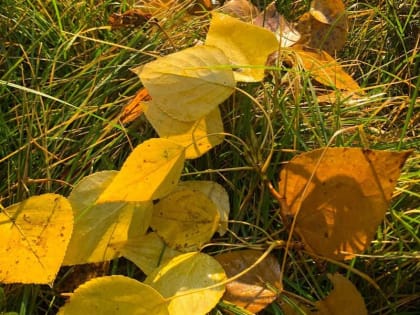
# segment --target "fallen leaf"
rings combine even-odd
[[[132,70],[138,74],[145,88],[147,89],[153,100],[153,104],[157,106],[164,112],[174,119],[182,121],[195,121],[210,113],[233,93],[236,84],[233,76],[233,72],[229,64],[229,60],[219,48],[206,46],[205,45],[192,47],[157,59],[141,67]]]
[[[338,26],[336,27],[347,28],[347,24],[345,16],[346,16],[345,7],[342,0],[312,0],[309,13],[315,18],[319,21],[323,23]]]
[[[203,253],[193,252],[184,254],[175,257],[165,264],[158,268],[147,277],[145,282],[154,288],[165,298],[170,302],[168,308],[170,314],[194,315],[203,315],[207,313],[217,305],[225,290],[224,285],[216,285],[226,280],[226,275],[220,264],[212,257]],[[210,289],[204,289],[212,285],[216,286]]]
[[[164,112],[152,102],[142,103],[142,107],[144,108],[146,117],[161,138],[165,138],[177,143],[185,148],[185,159],[193,159],[198,158],[223,141],[224,137],[223,132],[224,132],[222,119],[220,114],[220,110],[216,108],[206,115],[196,121],[188,122],[176,120]]]
[[[363,299],[361,295],[357,289],[348,279],[337,273],[332,275],[329,274],[328,277],[333,284],[334,288],[328,296],[324,299],[320,301],[316,302],[316,306],[320,312],[317,314],[322,315],[368,315],[367,310]]]
[[[279,42],[281,47],[289,47],[297,42],[300,38],[300,34],[294,29],[293,25],[286,20],[283,16],[281,16],[277,10],[275,1],[273,1],[265,8],[263,12],[259,13],[258,16],[251,22],[255,25],[263,27],[269,30],[275,34]]]
[[[182,253],[169,247],[163,241],[154,231],[147,234],[136,238],[130,238],[121,249],[122,256],[123,256],[133,262],[137,266],[147,275],[160,266],[166,263],[171,259]]]
[[[139,117],[140,117],[144,110],[142,103],[144,101],[150,101],[151,99],[150,95],[149,95],[147,89],[143,88],[139,90],[139,91],[135,96],[123,109],[120,115],[120,120],[122,124],[127,124],[135,120]]]
[[[146,141],[136,147],[127,158],[119,172],[98,198],[96,204],[111,202],[140,202],[149,201],[160,198],[168,194],[177,184],[181,174],[184,165],[185,153],[185,149],[181,146],[169,140],[160,138],[153,138]]]
[[[245,22],[251,22],[259,13],[258,8],[253,5],[251,1],[247,0],[229,0],[224,3],[222,7],[217,10],[222,13],[227,14],[235,18],[237,18]]]
[[[271,285],[275,288],[282,288],[279,282],[280,276],[280,267],[276,258],[270,254],[259,264],[241,277],[226,284],[226,291],[223,298],[224,299],[253,313],[257,313],[277,299],[277,293],[268,287]],[[253,250],[240,250],[218,255],[214,257],[223,267],[228,278],[232,277],[254,264],[264,252]]]
[[[411,151],[394,152],[354,148],[323,148],[298,155],[289,162],[280,173],[279,192],[279,200],[282,204],[281,211],[284,217],[297,215],[295,230],[302,239],[307,249],[319,255],[338,260],[350,259],[367,249],[374,236],[378,226],[383,219],[390,202],[394,189],[402,167]]]
[[[142,26],[146,23],[152,18],[151,14],[146,13],[139,9],[131,9],[121,14],[115,13],[111,14],[108,20],[109,24],[114,28],[127,27],[135,27]]]
[[[65,265],[71,265],[105,261],[113,259],[121,256],[120,249],[126,243],[128,239],[141,236],[145,233],[151,221],[152,213],[152,202],[116,202],[104,203],[97,205],[95,203],[100,194],[106,189],[119,172],[116,171],[103,171],[84,177],[73,189],[69,197],[74,212],[75,222],[73,232],[63,263]]]
[[[61,265],[73,228],[73,212],[69,201],[65,197],[55,194],[50,193],[31,197],[19,203],[10,206],[0,211],[0,233],[1,237],[0,250],[0,283],[27,283],[52,284]]]
[[[233,65],[236,69],[234,75],[236,81],[253,82],[261,81],[264,77],[265,67],[266,62],[269,55],[277,50],[279,45],[275,35],[267,29],[238,20],[228,15],[214,12],[211,20],[205,43],[206,45],[218,47],[227,57],[229,61],[228,63]]]
[[[204,193],[216,206],[218,212],[220,216],[220,220],[217,232],[221,235],[223,235],[226,233],[228,226],[228,221],[230,210],[229,197],[227,191],[219,184],[215,182],[211,181],[206,181],[199,180],[195,181],[183,181],[179,183],[179,188],[187,188],[193,191],[198,191]]]
[[[318,51],[299,45],[295,45],[290,48],[296,55],[296,60],[294,63],[300,64],[315,80],[324,85],[339,89],[350,91],[356,91],[361,92],[361,89],[357,82],[349,75],[344,70],[340,64],[325,51]]]
[[[152,229],[156,231],[171,248],[182,251],[194,251],[210,240],[213,235],[216,231],[220,220],[220,216],[216,206],[204,193],[185,188],[181,188],[174,191],[159,201],[154,207],[153,215],[151,225]]]
[[[90,314],[113,315],[117,314],[154,315],[169,315],[167,302],[157,291],[148,285],[127,277],[117,275],[96,278],[85,283],[77,289],[63,307],[60,308],[58,315],[71,315]]]

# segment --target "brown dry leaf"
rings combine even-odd
[[[141,10],[137,9],[131,9],[121,14],[115,13],[111,14],[108,20],[109,24],[114,28],[127,27],[135,27],[142,26],[149,21],[152,17],[150,14],[146,13]]]
[[[141,88],[135,96],[123,109],[120,115],[120,119],[122,124],[127,124],[135,120],[142,115],[144,109],[141,102],[144,101],[148,101],[152,99],[145,88]]]
[[[258,16],[251,22],[255,25],[263,27],[273,32],[276,36],[280,43],[280,47],[288,47],[296,43],[300,39],[300,35],[286,19],[282,16],[281,16],[277,10],[275,1],[274,1],[268,5],[263,12],[259,13]]]
[[[333,275],[328,275],[328,277],[333,284],[334,288],[328,296],[323,300],[316,302],[316,306],[320,312],[319,311],[319,315],[368,315],[364,301],[361,295],[357,289],[348,279],[337,273]]]
[[[246,0],[228,0],[218,11],[239,19],[245,22],[251,22],[259,13],[259,11],[250,1]]]
[[[280,297],[281,301],[282,300],[279,304],[280,307],[284,315],[300,315],[304,314],[309,315],[321,315],[315,310],[313,310],[306,306],[296,299],[292,298],[288,296],[287,299],[283,296]]]
[[[269,289],[267,283],[277,288],[281,288],[280,280],[280,267],[278,261],[273,255],[269,255],[263,261],[240,278],[226,284],[226,291],[223,299],[224,299],[253,313],[259,312],[271,303],[277,298],[277,293]],[[241,250],[218,255],[214,257],[222,266],[229,278],[236,275],[253,264],[264,253],[256,250]]]
[[[361,89],[357,82],[348,74],[347,74],[339,63],[325,51],[319,51],[308,48],[301,45],[295,45],[290,48],[296,55],[296,62],[302,66],[315,80],[324,85],[333,87],[339,89],[350,91],[356,91],[361,92]]]
[[[312,2],[310,11],[301,16],[296,25],[296,29],[302,36],[298,43],[309,47],[321,49],[333,55],[344,46],[347,38],[348,28],[348,24],[344,6],[341,0],[316,0]]]
[[[295,230],[302,239],[307,249],[319,255],[338,260],[349,259],[366,250],[374,236],[378,225],[382,221],[391,199],[400,171],[411,151],[394,152],[354,148],[324,148],[302,154],[292,159],[280,173],[279,194],[283,216],[293,216],[298,213],[296,221]]]

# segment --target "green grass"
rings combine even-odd
[[[365,279],[345,268],[331,263],[314,262],[310,256],[298,251],[290,251],[284,277],[285,289],[313,301],[326,296],[329,287],[322,270],[347,272],[365,299],[370,314],[417,314],[420,307],[420,201],[420,163],[419,58],[419,6],[416,1],[349,1],[350,31],[347,45],[339,55],[339,60],[348,65],[347,70],[368,91],[364,97],[349,104],[344,99],[328,105],[318,103],[314,96],[322,88],[306,79],[300,79],[300,88],[296,90],[291,84],[278,85],[273,77],[263,84],[239,85],[242,89],[254,96],[263,107],[258,107],[243,93],[238,92],[222,106],[225,129],[228,134],[225,142],[204,156],[186,164],[183,179],[210,179],[221,183],[229,192],[231,200],[231,229],[241,241],[231,235],[215,238],[213,242],[228,242],[234,244],[265,245],[267,234],[277,239],[288,239],[278,214],[278,205],[271,196],[256,169],[268,159],[270,150],[275,148],[266,176],[276,185],[281,166],[297,153],[325,146],[337,131],[356,126],[361,127],[335,137],[332,145],[367,146],[373,149],[416,149],[403,170],[392,204],[369,251],[351,262],[352,267],[367,275],[377,283],[381,292]],[[192,45],[205,34],[205,20],[197,18],[184,22],[181,10],[171,12],[163,26],[166,34],[151,25],[144,28],[111,30],[105,27],[109,14],[130,8],[129,3],[109,1],[59,1],[3,0],[0,9],[0,146],[0,204],[4,207],[36,194],[55,192],[66,195],[81,178],[96,171],[119,168],[134,146],[156,135],[144,117],[127,126],[120,125],[116,119],[122,108],[142,85],[129,69],[152,60],[152,56],[171,53],[174,49],[167,36],[171,37],[177,51]],[[0,292],[0,312],[12,311],[21,314],[54,314],[64,300],[57,288],[35,285],[2,285]],[[280,11],[295,19],[308,8],[309,1],[286,1],[278,1]],[[129,262],[121,259],[112,262],[106,272],[141,277],[138,270]],[[63,270],[56,282],[70,282],[69,271]],[[263,314],[282,314],[274,303]],[[274,130],[274,137],[265,138],[270,127]],[[216,252],[219,247],[207,249]],[[282,260],[282,251],[276,253]]]

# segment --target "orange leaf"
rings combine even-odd
[[[372,150],[357,148],[326,148],[304,153],[292,159],[281,172],[279,187],[279,200],[282,204],[282,213],[284,217],[297,215],[295,229],[309,251],[335,260],[349,259],[367,249],[371,242],[378,226],[383,219],[390,202],[401,168],[412,151],[394,152]]]
[[[300,64],[315,80],[324,85],[329,86],[348,91],[361,91],[361,89],[357,82],[348,74],[344,70],[340,64],[326,52],[309,49],[300,45],[295,45],[290,48],[296,53],[296,62]]]
[[[228,301],[237,305],[253,313],[259,312],[271,303],[277,298],[277,293],[267,288],[267,284],[271,284],[275,287],[280,288],[281,284],[279,283],[280,275],[280,267],[278,261],[273,255],[269,255],[259,264],[244,275],[237,279],[226,284],[226,291],[223,298]],[[234,276],[252,265],[262,255],[262,251],[250,250],[242,250],[218,255],[214,257],[223,267],[228,277]]]
[[[135,120],[142,115],[144,109],[141,102],[151,100],[151,98],[148,92],[145,88],[143,88],[139,90],[139,91],[135,96],[123,109],[120,115],[120,119],[122,124],[127,124]]]
[[[301,16],[296,26],[297,31],[301,34],[301,39],[297,42],[299,44],[314,48],[322,49],[332,55],[343,47],[347,39],[348,27],[347,17],[345,12],[345,8],[341,0],[316,0],[311,3],[311,7],[310,11]]]
[[[355,314],[360,315],[368,315],[364,301],[361,295],[357,289],[348,279],[337,273],[333,275],[328,275],[328,277],[333,284],[334,288],[328,296],[323,300],[316,302],[316,307],[320,310],[319,315],[334,315],[338,314],[343,315],[351,315]]]

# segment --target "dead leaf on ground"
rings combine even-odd
[[[218,11],[239,19],[245,22],[251,22],[259,13],[258,8],[253,5],[250,1],[246,0],[230,0],[225,2],[223,6],[216,11]]]
[[[327,52],[314,50],[301,45],[295,45],[290,48],[296,55],[296,59],[291,62],[299,64],[318,82],[324,85],[339,89],[350,91],[356,91],[361,92],[361,89],[357,82],[348,74],[344,70],[342,66],[332,57]]]
[[[337,273],[332,275],[328,275],[328,277],[335,287],[326,298],[315,303],[319,311],[318,315],[368,315],[366,308],[365,303],[361,295],[355,286],[347,278]]]
[[[226,284],[226,291],[223,299],[224,299],[249,311],[255,313],[262,310],[277,298],[277,293],[268,287],[271,286],[278,289],[282,287],[279,282],[280,276],[280,267],[278,261],[273,255],[269,255],[263,261],[240,278]],[[229,278],[236,275],[256,262],[264,252],[253,250],[241,250],[232,252],[221,254],[214,257],[222,266]]]
[[[296,24],[296,29],[301,35],[301,37],[297,44],[304,45],[309,47],[323,50],[334,56],[335,52],[343,48],[347,39],[348,27],[347,17],[345,12],[345,8],[341,0],[316,0],[312,2],[310,11],[302,15]]]
[[[371,242],[378,226],[383,219],[390,202],[400,171],[411,151],[394,152],[354,148],[324,148],[301,154],[292,159],[280,173],[279,193],[282,206],[282,213],[284,217],[297,215],[295,230],[302,239],[307,249],[319,255],[338,260],[350,259],[367,249]]]
[[[124,107],[120,115],[120,120],[122,124],[127,124],[135,120],[143,114],[144,110],[143,105],[142,107],[142,102],[151,100],[151,98],[148,92],[145,88],[141,88],[137,93],[133,99]]]
[[[259,13],[257,17],[253,19],[252,24],[263,27],[273,32],[276,36],[279,42],[281,47],[288,47],[296,43],[300,38],[300,34],[294,29],[293,25],[286,20],[277,10],[275,1],[274,1],[268,5],[263,12]]]

